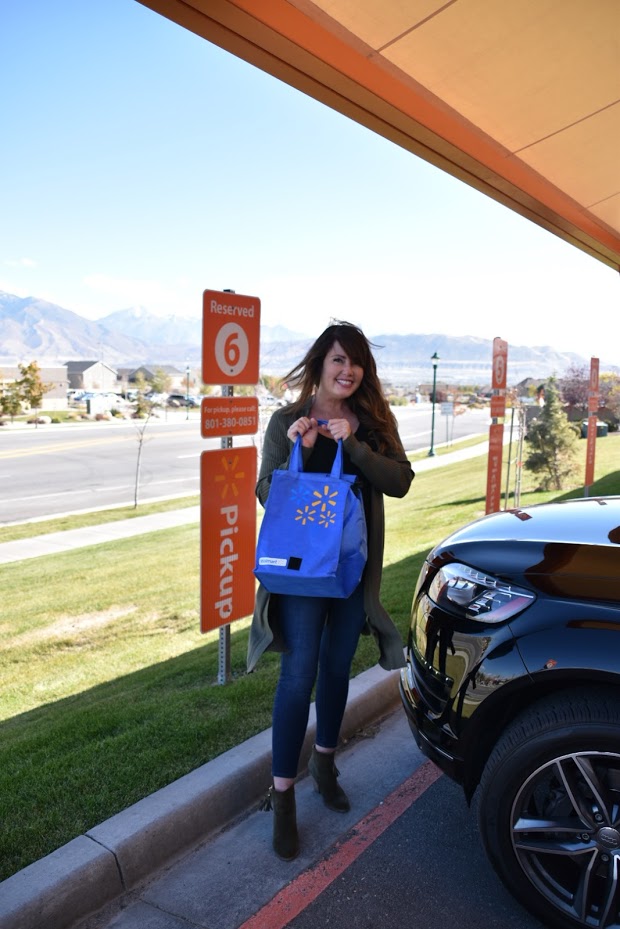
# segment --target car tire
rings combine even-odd
[[[606,692],[576,690],[538,702],[515,720],[499,739],[486,764],[476,796],[478,824],[484,846],[493,867],[509,891],[546,925],[566,929],[614,929],[620,925],[620,698]]]

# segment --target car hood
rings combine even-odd
[[[436,567],[452,561],[460,561],[480,570],[551,595],[620,602],[620,496],[573,500],[504,511],[481,518],[452,534],[433,550],[428,559],[429,563]]]

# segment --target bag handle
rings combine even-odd
[[[289,471],[294,472],[303,472],[303,461],[301,449],[302,445],[300,435],[298,435],[292,450],[289,463]],[[337,450],[331,470],[331,477],[337,479],[341,479],[343,474],[343,443],[340,438],[337,442]]]

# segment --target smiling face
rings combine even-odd
[[[364,369],[359,365],[353,363],[338,341],[335,341],[326,354],[324,359],[319,386],[319,392],[323,400],[345,400],[352,396],[361,384],[364,374]]]

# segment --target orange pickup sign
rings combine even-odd
[[[201,460],[201,631],[205,632],[252,614],[256,585],[253,572],[256,546],[256,516],[257,504],[255,494],[257,451],[254,446],[242,447],[202,452]]]

